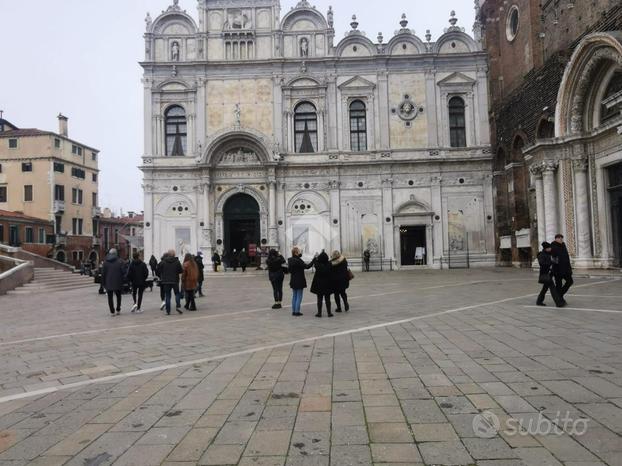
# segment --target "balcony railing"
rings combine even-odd
[[[100,245],[101,243],[101,241],[99,237],[93,237],[92,242],[92,246],[95,247]]]
[[[65,210],[65,201],[59,200],[55,200],[54,203],[53,208],[55,213],[64,212]]]
[[[101,216],[101,208],[99,207],[92,207],[92,217],[97,217]]]
[[[60,245],[64,246],[67,246],[67,235],[65,234],[56,234],[55,237],[55,243],[58,247]]]

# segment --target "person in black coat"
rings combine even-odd
[[[334,295],[336,306],[335,312],[342,312],[341,305],[341,300],[343,300],[345,312],[349,311],[348,295],[346,291],[349,287],[348,263],[345,257],[338,251],[334,251],[331,256],[332,257],[331,264],[332,281],[334,290]]]
[[[233,250],[229,256],[230,260],[230,265],[235,273],[239,264],[238,255],[237,249],[233,249]]]
[[[156,276],[156,271],[158,263],[158,262],[155,256],[153,255],[152,255],[149,261],[149,266],[151,270],[152,275],[155,276]]]
[[[552,251],[551,244],[547,242],[542,242],[542,250],[537,257],[540,268],[539,279],[539,283],[543,285],[537,299],[536,304],[540,306],[545,306],[544,301],[546,294],[549,289],[552,297],[557,307],[563,307],[565,304],[562,298],[559,294],[553,280],[552,274],[555,260],[552,256]]]
[[[553,275],[555,279],[555,283],[558,292],[562,300],[565,302],[564,296],[567,292],[574,282],[572,276],[572,268],[568,251],[563,239],[564,239],[563,235],[557,234],[554,241],[551,245],[552,253],[551,251],[552,257],[556,259],[553,265]]]
[[[175,250],[169,250],[161,262],[158,266],[158,271],[165,295],[165,307],[168,316],[171,312],[171,305],[172,293],[175,293],[176,309],[179,314],[184,314],[181,310],[181,298],[179,284],[180,276],[183,272],[182,266],[179,260],[175,255]]]
[[[136,251],[133,254],[133,260],[130,264],[128,270],[127,275],[132,291],[133,305],[131,309],[131,312],[143,313],[141,308],[144,291],[146,287],[146,281],[149,275],[149,272],[146,264],[140,259],[140,253]]]
[[[245,249],[243,248],[240,252],[238,256],[238,260],[239,264],[242,269],[243,272],[245,272],[249,262],[249,259]]]
[[[327,254],[323,250],[314,261],[315,272],[311,288],[311,292],[317,295],[317,312],[315,316],[319,318],[322,317],[322,308],[323,300],[325,303],[328,317],[333,317],[331,310],[331,300],[330,298],[334,291],[333,282],[332,267]]]
[[[203,297],[204,295],[202,291],[202,287],[204,280],[204,270],[205,266],[203,262],[203,253],[199,251],[194,258],[196,264],[198,269],[198,283],[196,291],[199,297]]]
[[[303,292],[307,285],[305,274],[305,270],[313,267],[314,263],[313,261],[308,264],[302,259],[302,255],[298,247],[294,247],[292,250],[292,256],[288,260],[288,268],[290,275],[290,287],[293,291],[292,300],[292,314],[295,316],[301,316],[303,315],[300,310],[303,297]]]
[[[217,251],[215,251],[211,259],[212,259],[213,271],[216,272],[218,271],[218,266],[221,265],[221,258]]]
[[[113,295],[116,295],[116,315],[120,315],[121,305],[121,295],[123,287],[124,277],[124,271],[123,273],[124,264],[122,260],[118,257],[117,250],[113,248],[109,252],[104,263],[102,270],[102,283],[107,292],[109,309],[112,316],[115,316],[115,308],[113,304]]]
[[[285,261],[284,257],[275,250],[271,249],[268,254],[266,262],[268,270],[268,274],[273,290],[273,294],[275,302],[271,309],[281,309],[282,307],[283,292],[284,272],[284,267]]]

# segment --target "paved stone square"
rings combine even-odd
[[[306,291],[302,318],[291,317],[289,309],[271,310],[271,289],[265,275],[207,277],[207,297],[198,300],[199,311],[166,317],[159,309],[159,293],[146,291],[145,314],[129,314],[130,297],[125,295],[122,316],[110,318],[104,298],[93,289],[0,298],[3,325],[0,329],[0,465],[9,465],[331,465],[438,465],[525,466],[562,465],[573,466],[622,465],[622,281],[610,278],[577,278],[565,309],[533,306],[538,288],[533,272],[509,269],[357,273],[350,289],[352,311],[330,318],[314,319],[315,297]]]

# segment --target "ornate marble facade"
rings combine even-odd
[[[481,44],[459,28],[454,14],[445,33],[434,42],[429,32],[422,41],[408,26],[406,14],[399,21],[400,28],[387,43],[381,33],[374,43],[360,29],[355,16],[345,37],[336,43],[332,8],[324,15],[303,0],[281,17],[279,0],[199,0],[197,21],[175,2],[156,18],[146,17],[144,76],[144,139],[145,255],[157,255],[174,246],[203,251],[209,259],[213,250],[232,249],[240,231],[256,221],[256,236],[246,230],[252,242],[286,251],[298,244],[308,256],[321,249],[341,249],[356,264],[365,248],[397,266],[412,264],[415,246],[425,251],[424,265],[439,268],[451,253],[453,259],[469,252],[472,264],[494,264],[494,242],[491,159],[487,113],[487,63]],[[242,193],[248,202],[239,205]]]

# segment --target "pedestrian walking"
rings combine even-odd
[[[563,302],[565,303],[564,297],[567,292],[574,282],[572,276],[572,268],[568,251],[566,245],[563,240],[564,238],[562,234],[557,234],[553,243],[551,243],[551,254],[554,259],[553,266],[553,273],[557,290]]]
[[[156,273],[158,262],[155,256],[153,255],[151,255],[149,262],[149,266],[151,270],[152,275],[156,277]]]
[[[349,306],[347,293],[346,291],[349,287],[350,277],[347,259],[338,251],[334,251],[331,255],[331,266],[332,282],[334,290],[334,297],[336,305],[335,312],[342,312],[341,301],[343,302],[345,312],[349,312]]]
[[[197,264],[190,253],[187,253],[184,258],[182,277],[182,288],[185,293],[185,310],[195,311],[197,310],[195,300],[195,291],[198,285],[199,271]]]
[[[215,251],[212,257],[212,259],[213,271],[216,272],[218,271],[218,268],[221,264],[221,258],[217,251]]]
[[[230,265],[230,255],[224,250],[223,249],[221,257],[221,261],[223,268],[223,272],[227,273],[227,269]]]
[[[370,264],[371,252],[368,250],[370,249],[365,249],[363,253],[363,257],[364,267],[366,272],[369,272],[369,268]]]
[[[266,260],[266,264],[268,269],[268,274],[273,290],[274,304],[271,309],[281,309],[282,307],[284,274],[284,266],[286,262],[283,256],[274,249],[271,249]]]
[[[162,263],[164,259],[167,255],[165,254],[161,257],[160,261],[156,266],[155,276],[157,277],[157,282],[158,280],[157,286],[159,287],[160,291],[160,299],[161,301],[160,310],[164,310],[165,308],[165,289],[162,283],[161,276],[161,271]]]
[[[132,314],[133,312],[141,313],[143,312],[141,307],[143,298],[143,294],[146,287],[146,282],[149,272],[146,264],[141,260],[139,251],[135,251],[133,254],[133,259],[128,268],[128,280],[131,287],[131,291],[134,304],[131,309]]]
[[[565,302],[558,292],[558,291],[553,279],[553,272],[555,259],[552,255],[552,251],[551,244],[547,242],[542,242],[542,250],[537,257],[540,268],[539,278],[538,282],[542,284],[542,288],[537,298],[536,304],[540,306],[545,306],[544,301],[547,291],[550,290],[551,295],[557,307],[565,307]]]
[[[176,309],[179,314],[183,314],[181,307],[179,284],[180,276],[183,272],[182,266],[175,254],[175,250],[171,249],[166,253],[158,267],[159,274],[161,278],[161,282],[164,290],[165,300],[165,307],[167,315],[171,315],[171,304],[172,294],[174,293]]]
[[[115,308],[116,310],[116,315],[120,315],[121,307],[121,294],[124,280],[123,269],[124,263],[118,256],[117,250],[113,248],[109,252],[104,262],[102,270],[102,282],[107,294],[109,308],[111,316],[115,316]],[[113,295],[116,296],[116,309],[113,303]]]
[[[322,312],[323,302],[326,304],[327,317],[333,317],[331,310],[331,295],[333,294],[334,290],[332,279],[333,278],[331,269],[332,267],[327,254],[323,250],[314,260],[315,272],[311,287],[311,292],[317,295],[317,312],[314,317],[322,318]]]
[[[303,298],[303,294],[304,290],[307,286],[305,275],[305,270],[311,268],[313,265],[313,261],[307,265],[302,258],[302,254],[297,246],[292,249],[292,257],[289,258],[287,262],[290,275],[290,287],[292,290],[292,315],[296,316],[300,316],[304,315],[300,311]]]
[[[242,269],[242,272],[245,272],[249,262],[249,258],[244,247],[240,252],[238,258],[239,265]]]
[[[230,264],[234,272],[236,272],[239,263],[238,260],[238,253],[236,249],[233,249],[233,250],[230,257]]]
[[[204,280],[204,269],[205,267],[203,261],[203,254],[200,250],[195,257],[195,260],[198,271],[197,286],[195,292],[200,297],[204,297],[202,289],[203,284]]]

